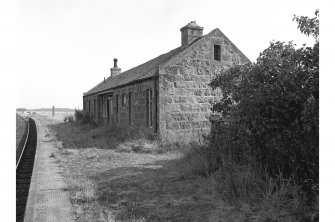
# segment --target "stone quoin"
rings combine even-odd
[[[162,143],[184,142],[199,141],[203,134],[209,133],[210,127],[209,117],[211,113],[211,102],[220,98],[220,91],[214,91],[207,85],[218,73],[235,65],[249,63],[250,60],[217,28],[203,36],[203,27],[198,26],[194,20],[180,29],[181,33],[181,46],[174,49],[134,68],[124,72],[117,65],[117,59],[114,59],[114,66],[111,70],[111,75],[83,95],[83,109],[91,115],[99,123],[106,122],[110,124],[125,126],[132,125],[149,128],[158,134]]]

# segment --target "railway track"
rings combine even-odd
[[[29,122],[23,117],[17,114],[16,117],[16,169],[17,167],[19,162],[28,139],[29,133]]]
[[[29,118],[27,122],[27,133],[22,147],[17,148],[16,167],[16,221],[19,222],[24,221],[24,217],[31,179],[33,169],[36,150],[37,140],[37,134],[36,125],[33,119]]]

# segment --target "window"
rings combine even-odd
[[[214,45],[214,60],[219,61],[221,61],[221,46],[219,45]]]
[[[119,100],[118,102],[119,98],[119,95],[116,95],[116,121],[118,124],[118,120],[119,106]]]
[[[87,101],[84,101],[83,108],[84,111],[87,111],[86,102]]]
[[[147,125],[148,127],[152,127],[153,126],[152,107],[153,102],[152,101],[152,90],[150,89],[149,88],[146,92],[147,109]]]
[[[107,111],[108,113],[107,106],[107,96],[105,95],[103,95],[103,100],[102,98],[103,102],[102,101],[103,105],[103,108],[102,113],[103,111],[102,115],[105,119],[107,116]]]
[[[132,125],[132,117],[131,113],[132,111],[132,107],[130,106],[132,106],[131,102],[132,94],[130,91],[128,100],[129,114],[128,112],[129,120],[129,125]]]
[[[93,113],[93,115],[96,115],[96,99],[94,99]]]
[[[91,113],[91,100],[87,101],[89,102],[89,106],[88,111],[90,115]]]
[[[108,109],[107,116],[108,114],[108,119],[112,118],[113,114],[113,101],[112,103],[113,99],[113,94],[109,94],[107,98],[107,111]]]
[[[122,94],[122,106],[126,106],[126,94],[124,94],[126,93]]]

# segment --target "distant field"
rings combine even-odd
[[[47,118],[51,120],[52,120],[56,123],[64,122],[63,121],[65,116],[67,116],[74,115],[74,111],[55,111],[55,115],[53,117],[51,111],[32,111],[31,114],[35,112],[37,116],[38,115],[49,117]]]

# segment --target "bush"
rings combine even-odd
[[[205,146],[194,147],[185,154],[182,160],[183,166],[189,174],[198,175],[215,175],[216,187],[222,198],[236,203],[243,202],[267,208],[271,211],[292,215],[300,220],[318,220],[319,173],[319,62],[318,16],[318,10],[315,18],[295,17],[302,32],[313,35],[316,39],[314,47],[304,47],[297,49],[292,43],[272,42],[269,47],[263,51],[255,63],[236,66],[217,75],[209,85],[214,89],[220,88],[222,95],[221,100],[213,105],[213,110],[234,121],[228,124],[217,122],[212,128],[211,133]],[[272,215],[274,221],[280,220]]]
[[[318,143],[319,139],[318,124],[318,43],[312,49],[304,48],[296,50],[291,43],[287,44],[277,42],[270,45],[258,59],[256,64],[251,64],[235,67],[223,73],[212,81],[211,85],[215,88],[219,87],[223,93],[222,101],[214,105],[214,110],[221,112],[226,116],[234,118],[238,120],[230,126],[218,126],[216,135],[221,135],[213,141],[229,160],[239,164],[251,164],[256,165],[267,174],[273,177],[281,173],[285,179],[291,178],[307,192],[315,196],[318,192],[319,162],[319,154]],[[219,143],[223,140],[226,145]],[[231,138],[227,138],[230,134]]]
[[[68,116],[68,122],[74,122],[74,117],[75,116],[72,115]]]
[[[255,64],[247,64],[233,67],[223,72],[213,79],[210,85],[213,89],[221,88],[222,96],[221,100],[213,105],[213,111],[220,112],[225,117],[234,120],[228,124],[220,122],[214,124],[205,146],[189,150],[182,161],[189,174],[198,175],[215,175],[215,187],[221,198],[236,203],[247,203],[254,206],[258,206],[260,210],[274,213],[266,213],[264,217],[276,221],[281,220],[278,215],[289,215],[282,221],[289,220],[292,215],[299,220],[313,221],[318,220],[319,174],[319,84],[319,58],[318,21],[317,17],[313,19],[295,17],[302,32],[310,34],[317,38],[314,47],[303,47],[297,50],[292,43],[272,42],[269,47],[263,51]],[[315,22],[310,30],[308,27],[311,22]]]
[[[74,117],[75,115],[75,120],[80,123],[83,124],[89,124],[93,126],[97,126],[98,124],[94,121],[93,116],[92,117],[89,113],[82,110],[77,110],[76,108],[75,112]]]
[[[69,116],[65,116],[64,119],[64,123],[68,122],[72,123],[70,122],[74,122],[74,116],[72,115],[67,115]]]

